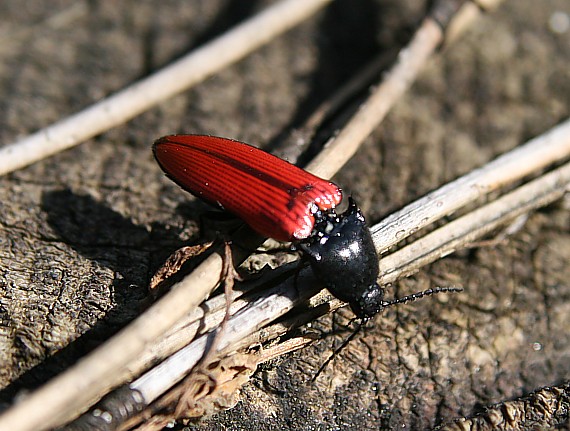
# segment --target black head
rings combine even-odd
[[[384,289],[377,284],[379,269],[378,265],[379,259],[363,215],[352,198],[349,198],[349,206],[345,213],[339,215],[332,211],[323,212],[319,211],[315,212],[315,225],[313,231],[309,237],[300,242],[299,246],[307,254],[312,268],[316,275],[333,295],[343,301],[348,302],[352,310],[359,318],[367,319],[378,313],[383,307],[383,299]]]

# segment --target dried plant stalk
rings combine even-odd
[[[555,162],[566,159],[570,154],[570,121],[566,121],[542,135],[501,156],[479,169],[473,171],[427,195],[387,217],[371,229],[377,249],[382,252],[426,226],[468,204],[505,185],[521,179],[533,172],[541,170]]]
[[[330,2],[332,0],[283,0],[203,46],[147,78],[136,83],[70,117],[61,120],[29,136],[0,148],[0,176],[38,161],[79,144],[90,138],[126,122],[164,100],[202,81],[206,78],[232,64],[287,30],[303,21]]]
[[[201,303],[218,282],[223,260],[219,254],[213,254],[190,275],[176,285],[169,293],[123,331],[88,357],[41,388],[21,403],[8,411],[0,419],[0,425],[12,429],[43,429],[59,424],[100,396],[112,386],[116,385],[138,370],[131,369],[129,364],[162,333],[172,326],[185,314]],[[340,133],[335,141],[326,147],[325,154],[312,163],[309,169],[324,177],[329,177],[353,154],[362,141],[381,120],[391,105],[397,101],[443,39],[443,29],[429,17],[422,25],[406,51],[401,55],[397,64],[379,87],[375,90],[350,123]],[[245,337],[251,330],[238,325],[235,338]],[[269,315],[274,316],[284,313],[288,306],[271,311]],[[255,325],[265,325],[276,317],[270,317],[259,320]],[[232,344],[229,337],[219,348],[229,348]],[[148,392],[159,393],[155,388]],[[245,308],[241,313],[250,313]],[[41,139],[50,138],[49,134]]]
[[[320,287],[309,269],[301,272],[296,282],[291,277],[280,285],[262,292],[247,301],[236,301],[237,312],[229,319],[226,329],[219,334],[217,327],[224,317],[223,295],[209,300],[210,304],[218,303],[205,319],[213,333],[203,335],[130,384],[120,392],[107,398],[104,404],[111,405],[124,403],[133,403],[135,398],[146,406],[182,379],[206,353],[209,337],[217,333],[217,345],[221,356],[257,343],[268,341],[288,332],[292,327],[296,327],[343,305],[340,301],[334,299],[332,304],[293,318],[288,322],[283,322],[266,328],[264,327],[320,291]],[[559,199],[570,189],[570,162],[521,186],[492,202],[470,212],[391,254],[381,259],[381,283],[392,282],[417,270],[421,267],[470,244],[494,229],[521,215]],[[550,140],[554,134],[559,145],[564,145],[570,139],[570,135],[548,133],[532,141]],[[485,176],[486,168],[475,171]],[[520,158],[523,153],[513,150]],[[440,190],[447,189],[450,185],[444,185]]]
[[[159,102],[187,88],[244,56],[293,26],[300,23],[331,0],[283,0],[154,75],[129,87],[73,116],[63,120],[20,141],[0,149],[0,174],[4,174],[71,147],[95,135],[124,122]],[[116,375],[126,378],[131,374],[127,364],[137,357],[146,346],[169,329],[176,320],[203,301],[218,281],[221,265],[221,256],[217,255],[201,266],[197,276],[185,281],[109,342],[97,350],[95,354],[85,358],[65,373],[55,378],[0,416],[0,428],[8,429],[33,430],[48,429],[61,424],[99,398],[117,383]]]

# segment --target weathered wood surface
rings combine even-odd
[[[166,180],[151,157],[150,146],[155,137],[174,132],[211,133],[251,142],[272,144],[302,122],[317,104],[380,51],[402,46],[424,13],[419,2],[361,1],[357,5],[340,2],[266,47],[186,93],[82,145],[0,179],[0,321],[1,401],[10,404],[19,393],[45,382],[111,336],[148,306],[146,286],[153,272],[171,251],[197,235],[197,217],[204,208]],[[570,218],[567,203],[561,202],[532,215],[522,230],[499,245],[452,254],[392,288],[389,295],[400,296],[436,285],[464,286],[465,292],[449,299],[438,298],[389,310],[351,344],[313,385],[307,382],[339,339],[333,336],[260,370],[242,393],[242,402],[235,408],[194,426],[198,429],[332,429],[426,429],[444,420],[474,413],[482,405],[499,402],[570,377]],[[434,188],[475,168],[567,118],[570,112],[570,30],[559,34],[552,30],[556,12],[570,15],[568,3],[562,0],[540,2],[511,0],[481,22],[437,59],[335,180],[356,197],[371,221],[378,220]],[[256,2],[161,2],[160,9],[151,3],[96,1],[59,21],[47,18],[76,4],[70,1],[6,1],[0,8],[0,94],[0,137],[6,143],[84,107],[160,67],[248,16]],[[348,311],[334,316],[335,328],[347,322]],[[324,319],[316,327],[329,332],[332,319]]]

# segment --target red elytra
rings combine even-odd
[[[224,138],[200,135],[172,135],[163,137],[155,142],[153,148],[154,155],[161,167],[170,178],[185,190],[238,216],[262,235],[284,241],[289,241],[305,239],[311,234],[315,221],[313,214],[318,209],[324,211],[335,208],[342,199],[341,189],[333,183],[320,178],[288,162],[257,148],[241,142]]]

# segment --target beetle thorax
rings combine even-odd
[[[383,291],[376,283],[379,271],[378,266],[378,258],[370,232],[365,223],[364,216],[351,198],[349,206],[345,213],[338,215],[335,211],[319,212],[315,214],[315,226],[311,235],[300,243],[301,249],[305,251],[310,261],[313,271],[331,293],[338,298],[349,303],[354,312],[360,317],[369,317],[377,312],[381,307],[382,296]]]

